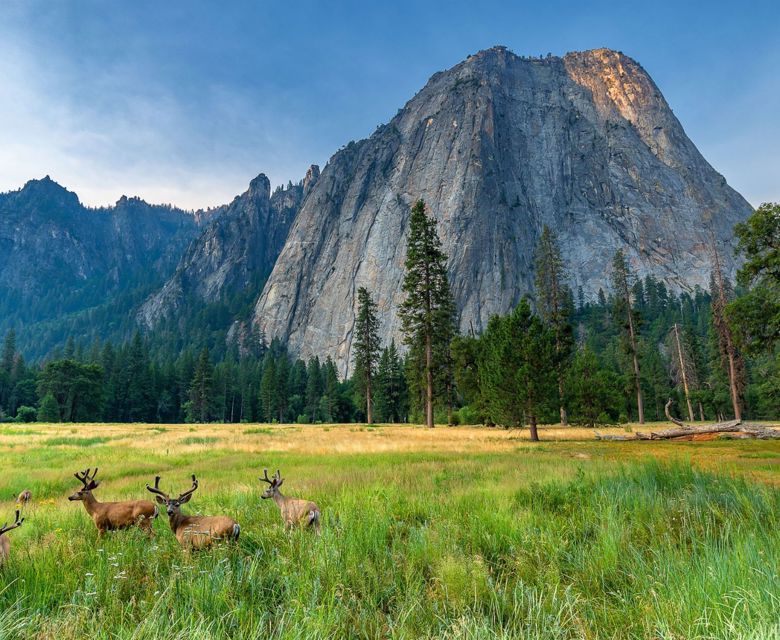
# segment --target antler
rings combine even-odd
[[[180,501],[192,494],[198,487],[198,482],[194,473],[192,476],[192,487],[188,490],[181,494],[178,499]]]
[[[12,530],[21,526],[24,521],[24,518],[20,518],[20,511],[18,508],[15,512],[15,520],[13,524],[9,526],[6,522],[0,529],[0,536]]]
[[[95,483],[95,478],[99,469],[95,467],[94,471],[90,475],[91,467],[80,473],[74,473],[74,475],[84,486],[86,488]],[[94,486],[91,488],[95,488]]]
[[[264,469],[264,477],[258,479],[261,481],[267,482],[268,484],[273,485],[273,480],[269,479],[267,469]]]
[[[156,476],[155,479],[154,487],[151,487],[147,482],[146,486],[147,490],[153,493],[161,496],[167,500],[169,499],[168,495],[159,489],[159,482],[161,478],[160,476]]]

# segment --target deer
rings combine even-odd
[[[21,513],[18,508],[15,512],[15,520],[13,524],[9,525],[7,523],[0,527],[0,566],[10,557],[10,540],[6,534],[12,530],[21,526],[25,519],[20,517]]]
[[[86,510],[97,528],[100,537],[107,531],[126,529],[136,525],[151,535],[153,520],[159,515],[159,510],[153,502],[146,500],[141,500],[114,502],[99,502],[92,493],[101,483],[95,479],[99,469],[95,467],[94,472],[89,469],[73,475],[81,482],[83,487],[67,498],[71,501],[82,501]]]
[[[279,470],[269,479],[267,469],[264,469],[264,477],[258,480],[270,484],[261,495],[261,499],[273,499],[280,510],[285,529],[289,530],[296,526],[300,526],[312,529],[319,534],[320,530],[320,511],[318,506],[314,501],[284,496],[279,490],[284,481],[281,477]]]
[[[218,541],[237,541],[241,530],[240,525],[233,519],[227,516],[189,516],[181,513],[181,506],[189,501],[199,485],[196,475],[192,474],[192,487],[174,499],[159,489],[160,476],[156,476],[154,486],[146,485],[147,490],[156,495],[156,499],[159,504],[166,506],[170,527],[179,543],[183,547],[197,550],[206,548]]]
[[[32,498],[32,494],[30,490],[26,489],[21,492],[16,499],[17,505],[22,510],[28,505]]]

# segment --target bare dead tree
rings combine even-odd
[[[724,363],[728,374],[731,398],[735,420],[742,420],[742,415],[740,401],[740,389],[744,384],[744,364],[735,347],[732,332],[725,315],[725,309],[728,302],[727,286],[723,274],[719,255],[714,236],[711,231],[712,272],[711,285],[713,323],[717,334],[721,357]]]
[[[687,352],[683,347],[678,324],[674,323],[670,336],[672,340],[672,349],[675,355],[671,359],[672,376],[676,383],[682,385],[687,406],[688,415],[689,421],[694,422],[694,413],[690,395],[690,388],[692,364]]]

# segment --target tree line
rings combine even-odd
[[[672,397],[677,413],[690,421],[731,417],[774,418],[780,410],[780,370],[777,350],[780,333],[780,207],[765,204],[735,230],[744,262],[735,287],[723,273],[717,246],[712,242],[710,288],[675,293],[653,277],[637,278],[620,250],[613,256],[610,286],[589,300],[580,287],[575,291],[554,231],[544,228],[535,254],[535,290],[506,315],[494,316],[482,334],[459,335],[444,254],[434,220],[421,200],[412,208],[403,286],[406,297],[399,310],[404,355],[395,343],[381,345],[377,306],[367,288],[358,290],[351,378],[342,381],[331,358],[293,359],[280,341],[255,335],[248,352],[184,349],[176,356],[153,350],[148,339],[137,333],[125,343],[95,340],[87,346],[71,340],[44,363],[28,365],[17,350],[14,331],[7,332],[0,357],[0,419],[21,421],[190,422],[401,422],[527,425],[535,438],[539,422],[590,425],[663,419],[666,400]]]

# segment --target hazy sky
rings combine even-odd
[[[470,53],[501,43],[518,54],[535,55],[603,47],[618,49],[638,60],[655,80],[693,141],[718,171],[753,204],[780,199],[780,2],[570,2],[371,2],[210,1],[0,0],[0,192],[17,188],[29,179],[49,174],[91,205],[112,203],[124,194],[194,208],[223,203],[245,190],[251,178],[264,171],[274,184],[301,179],[310,163],[323,164],[344,143],[370,135],[379,123],[387,122],[434,72],[454,65]]]

